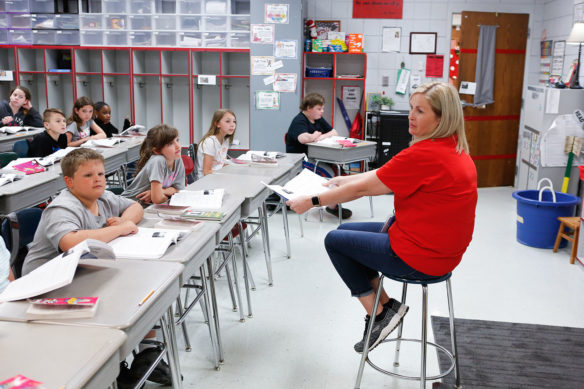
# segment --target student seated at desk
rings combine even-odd
[[[324,97],[317,93],[309,93],[303,99],[299,108],[301,112],[297,114],[292,121],[289,127],[286,138],[286,153],[308,153],[308,146],[305,144],[319,141],[334,136],[338,136],[337,132],[323,117],[325,101]],[[336,176],[331,166],[325,163],[319,163],[317,173],[326,177],[331,178]],[[338,217],[338,203],[326,208],[326,211]],[[349,219],[352,215],[352,211],[342,206],[342,219]],[[308,162],[304,162],[303,167],[314,171],[314,160],[309,159]]]
[[[185,170],[181,155],[181,148],[178,137],[178,129],[165,124],[160,124],[149,130],[145,139],[140,148],[140,158],[138,162],[138,171],[131,185],[123,192],[122,196],[138,200],[144,204],[158,204],[166,202],[172,195],[185,187]]]
[[[101,101],[94,104],[94,121],[105,133],[108,138],[112,138],[113,134],[118,134],[118,130],[111,122],[111,108],[106,102]],[[131,126],[131,124],[128,118],[125,118],[123,128],[125,130]]]
[[[234,113],[228,109],[220,109],[214,112],[209,131],[203,137],[200,141],[197,148],[197,159],[196,163],[197,173],[197,177],[200,178],[213,172],[223,167],[227,158],[227,152],[233,141],[236,128],[236,118]]]
[[[44,111],[43,116],[43,124],[45,128],[45,132],[35,135],[29,145],[28,157],[45,157],[61,149],[65,149],[67,147],[66,124],[66,119],[65,115],[60,109],[50,108]]]
[[[77,147],[91,139],[105,139],[107,134],[96,124],[92,118],[93,116],[93,104],[92,100],[84,96],[79,98],[75,101],[72,113],[67,122],[68,126],[66,132],[68,142],[67,146],[73,147]]]
[[[61,162],[62,171],[68,190],[64,190],[46,209],[43,213],[32,244],[23,264],[22,274],[25,275],[68,249],[89,238],[108,242],[118,237],[138,232],[136,224],[142,219],[143,209],[138,203],[104,190],[106,186],[104,163],[104,159],[99,152],[89,149],[78,149],[69,153]]]
[[[31,94],[27,87],[17,86],[10,92],[9,101],[4,101],[0,102],[0,127],[5,126],[19,126],[42,127],[42,119],[37,110],[33,108],[30,101],[31,99]]]

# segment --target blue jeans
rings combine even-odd
[[[335,230],[329,232],[325,239],[325,247],[334,266],[354,297],[364,297],[374,292],[370,282],[379,277],[379,272],[389,275],[420,279],[434,278],[412,268],[400,259],[392,250],[387,232],[380,232],[384,223],[373,222],[344,223]]]

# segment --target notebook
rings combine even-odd
[[[67,319],[78,318],[90,318],[94,316],[97,309],[99,297],[65,297],[63,298],[45,298],[29,300],[30,304],[25,314],[28,320],[39,320],[51,318]]]
[[[153,204],[149,206],[143,211],[159,215],[180,215],[190,208],[189,206],[180,206],[165,204]]]
[[[187,210],[180,216],[186,219],[203,220],[216,221],[220,221],[224,218],[225,214],[224,212],[216,211],[205,211],[191,210]]]
[[[314,173],[308,169],[303,169],[299,175],[298,175],[283,186],[277,185],[270,185],[263,182],[261,183],[270,189],[286,200],[290,200],[303,195],[309,195],[314,196],[329,190],[329,187],[322,185],[328,181],[327,179]]]
[[[187,235],[191,231],[139,227],[138,233],[116,238],[108,243],[117,258],[136,259],[157,259],[163,256],[167,250],[169,246],[178,242],[180,238]]]
[[[12,165],[12,167],[11,168],[15,170],[20,171],[28,175],[45,171],[45,168],[36,161],[35,160],[31,160],[26,162],[18,164]]]
[[[113,138],[101,139],[95,139],[89,140],[82,144],[81,147],[87,148],[96,147],[104,147],[111,148],[118,144],[122,142],[124,142],[124,140],[120,138],[116,138],[112,137]]]
[[[186,206],[191,207],[192,210],[219,210],[222,206],[222,201],[224,193],[224,189],[210,189],[206,190],[193,191],[185,190],[181,190],[173,195],[170,200],[170,205],[177,206]]]

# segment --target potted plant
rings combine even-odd
[[[392,106],[394,105],[394,101],[392,99],[385,96],[373,96],[373,102],[380,106],[380,110],[391,110]]]

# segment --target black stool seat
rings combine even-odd
[[[395,281],[404,283],[413,284],[418,284],[425,285],[439,283],[447,280],[452,276],[452,271],[444,275],[432,278],[428,278],[423,280],[397,276],[392,275],[384,274],[383,273],[384,277],[389,278]]]

